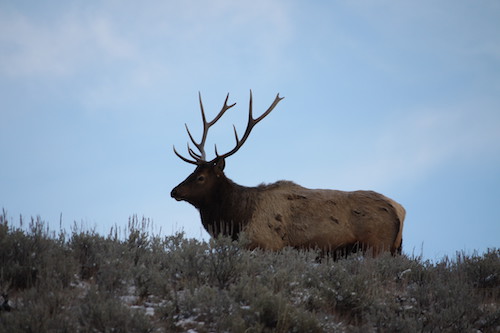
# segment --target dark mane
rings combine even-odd
[[[281,180],[276,182],[267,184],[266,183],[262,183],[257,186],[256,189],[261,190],[271,190],[279,188],[284,188],[300,186],[295,183],[291,181],[283,180]]]
[[[227,183],[219,189],[219,192],[215,195],[216,199],[207,207],[200,208],[200,213],[203,225],[210,234],[216,237],[220,235],[229,236],[236,240],[241,230],[250,220],[257,205],[257,196],[254,194],[259,191],[260,187],[246,187],[235,183],[231,180],[227,178]]]

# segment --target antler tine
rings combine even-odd
[[[256,119],[255,118],[255,122],[252,126],[252,127],[259,122],[269,114],[284,97],[279,97],[279,93],[278,93],[275,99],[269,108],[260,116]],[[252,103],[252,93],[250,90],[250,106]],[[251,112],[250,110],[250,114],[251,116]],[[251,105],[250,108],[251,110]]]
[[[252,114],[253,110],[253,105],[252,90],[250,90],[249,113],[249,117],[246,130],[240,141],[236,129],[234,125],[233,126],[236,142],[236,146],[229,152],[219,156],[216,150],[216,158],[226,158],[232,155],[238,151],[242,146],[245,142],[249,136],[254,126],[268,115],[284,97],[280,97],[278,93],[275,99],[268,109],[260,116],[258,118],[254,119]]]
[[[185,127],[189,137],[193,144],[195,144],[197,147],[197,144],[189,130],[188,126],[187,125],[186,123],[185,126]],[[189,143],[188,145],[188,151],[189,149]]]
[[[189,143],[188,145],[188,151],[191,157],[192,157],[197,161],[203,160],[201,155],[193,151],[189,146]]]
[[[176,151],[175,146],[174,144],[173,149],[175,154],[184,161],[188,163],[196,165],[198,164],[197,161],[193,161],[186,158],[181,155]]]
[[[227,105],[228,100],[229,96],[229,92],[226,96],[223,107],[222,107],[220,112],[219,113],[212,121],[208,123],[208,127],[210,127],[218,121],[227,110],[236,105],[236,103],[230,104],[232,105]],[[201,95],[200,97],[200,102],[201,100]]]
[[[190,155],[198,161],[206,161],[206,154],[204,148],[204,146],[209,127],[207,122],[206,121],[206,117],[204,111],[203,103],[202,102],[201,94],[199,91],[199,101],[201,113],[202,114],[203,130],[202,138],[199,144],[194,139],[188,128],[187,124],[185,124],[186,129],[188,133],[188,135],[191,141],[196,147],[200,152],[200,154],[196,154],[192,149],[188,147],[188,151]]]
[[[205,114],[201,96],[201,93],[199,93],[199,98],[200,108],[202,116],[203,126],[203,132],[202,137],[199,143],[195,141],[188,128],[186,124],[186,129],[190,138],[192,142],[196,147],[199,150],[200,154],[194,153],[194,151],[190,149],[188,150],[191,156],[198,161],[206,161],[206,157],[205,146],[207,135],[210,127],[214,125],[222,116],[225,112],[236,104],[236,103],[229,105],[227,104],[229,96],[229,92],[227,95],[223,106],[220,111],[213,120],[209,121],[206,120],[206,116]]]

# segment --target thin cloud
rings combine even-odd
[[[111,22],[103,18],[88,19],[82,16],[76,16],[68,12],[63,12],[60,19],[50,24],[37,22],[26,15],[19,13],[2,13],[0,20],[0,47],[4,50],[0,54],[0,71],[12,77],[42,76],[47,77],[56,77],[72,75],[86,68],[92,67],[92,62],[123,58],[130,58],[136,55],[134,47],[114,30]]]
[[[494,111],[495,106],[483,109],[455,107],[445,108],[430,108],[412,111],[399,119],[393,119],[389,127],[384,128],[376,138],[358,154],[346,162],[347,168],[342,174],[353,175],[352,179],[344,179],[346,186],[367,185],[374,187],[391,187],[402,182],[408,184],[417,183],[432,174],[445,165],[461,164],[473,161],[487,161],[496,156],[500,156],[500,118]],[[355,157],[362,156],[363,161]]]
[[[134,95],[147,94],[153,90],[167,91],[173,86],[193,86],[193,79],[203,83],[216,74],[221,77],[227,77],[227,84],[232,86],[241,81],[269,80],[273,76],[278,76],[287,65],[286,48],[292,38],[293,26],[288,7],[264,1],[247,4],[224,1],[209,3],[195,1],[182,6],[163,4],[156,6],[126,6],[117,8],[109,4],[96,10],[91,17],[86,10],[76,10],[71,5],[54,8],[58,13],[52,21],[39,19],[32,13],[16,12],[0,13],[0,73],[12,78],[41,78],[48,84],[61,78],[74,80],[78,90],[70,93],[77,96],[84,108],[91,111],[115,107],[122,108]],[[64,89],[71,89],[72,84],[67,84]],[[195,77],[185,73],[197,73]],[[205,88],[196,85],[195,89]],[[251,68],[260,69],[254,72]]]

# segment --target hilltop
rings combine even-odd
[[[437,262],[427,261],[418,256],[403,255],[394,257],[383,255],[375,259],[355,256],[333,262],[325,258],[319,261],[317,252],[288,249],[279,252],[249,251],[243,249],[242,243],[223,238],[206,242],[185,238],[182,233],[163,237],[149,233],[150,220],[131,218],[123,232],[114,227],[108,235],[100,235],[92,230],[51,231],[39,217],[15,228],[8,220],[5,213],[0,218],[0,331],[5,332],[112,332],[396,332],[500,332],[500,249],[490,249],[485,253],[468,255],[460,252],[453,258],[446,257]]]

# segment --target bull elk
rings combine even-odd
[[[188,135],[198,152],[196,152],[188,145],[187,149],[191,160],[178,153],[174,146],[174,153],[185,162],[195,165],[195,171],[171,191],[171,196],[178,201],[185,200],[199,210],[203,226],[212,237],[223,235],[237,239],[240,232],[244,232],[249,242],[248,248],[259,248],[273,250],[278,250],[288,246],[296,248],[314,248],[331,253],[350,253],[358,250],[371,251],[372,255],[376,255],[383,251],[389,251],[393,254],[401,253],[403,223],[405,216],[405,209],[399,204],[381,194],[371,191],[358,191],[350,192],[321,189],[308,189],[289,181],[279,181],[275,183],[253,187],[247,187],[236,184],[224,174],[225,160],[237,152],[247,140],[254,126],[268,115],[283,98],[278,95],[268,109],[259,117],[253,119],[252,108],[252,93],[250,90],[249,114],[247,127],[241,139],[233,125],[236,142],[235,147],[227,153],[219,154],[215,145],[215,158],[208,161],[206,156],[205,145],[209,129],[235,104],[227,105],[229,93],[221,110],[213,120],[207,122],[200,94],[199,99],[203,124],[203,133],[200,141],[196,142],[186,124]]]

